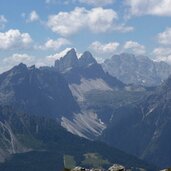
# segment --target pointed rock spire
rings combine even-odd
[[[74,48],[73,48],[67,52],[66,55],[58,60],[55,61],[55,68],[60,72],[66,72],[66,71],[76,67],[78,66],[78,60],[76,52]]]
[[[97,63],[93,56],[92,55],[89,51],[85,51],[79,60],[79,66],[82,67],[86,67],[92,64],[96,64]]]

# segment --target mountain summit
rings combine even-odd
[[[80,58],[78,58],[76,52],[74,48],[73,48],[67,52],[66,55],[55,61],[55,67],[57,71],[64,73],[71,70],[72,69],[82,67],[87,67],[93,64],[97,64],[96,60],[93,58],[92,54],[88,51],[84,52]]]
[[[93,58],[92,54],[88,51],[84,52],[83,54],[79,59],[79,66],[82,67],[91,66],[89,65],[97,64],[97,61]]]
[[[78,66],[78,60],[76,52],[74,48],[73,47],[70,51],[69,50],[65,56],[60,58],[60,59],[55,61],[55,68],[58,70],[56,71],[62,72],[66,72],[68,70]]]

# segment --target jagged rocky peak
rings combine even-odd
[[[82,68],[88,67],[94,64],[97,64],[97,62],[90,52],[89,51],[85,51],[79,59],[78,60],[77,54],[74,48],[72,48],[72,49],[68,51],[64,57],[62,57],[59,59],[55,61],[55,66],[56,70],[60,72],[65,73],[68,71],[69,71],[74,68],[75,68],[84,67]]]
[[[90,52],[89,51],[85,51],[79,60],[79,66],[81,67],[85,67],[89,66],[93,64],[96,64],[97,62]]]
[[[19,71],[23,71],[28,69],[26,64],[22,63],[21,63],[17,65],[12,68],[11,70]]]
[[[25,65],[27,64],[21,63],[15,66],[10,70],[8,71],[11,72],[14,74],[23,74],[23,76],[25,72],[26,73],[30,71],[34,71],[39,70],[35,65],[29,66]]]
[[[74,48],[73,48],[67,52],[65,56],[60,58],[60,59],[55,61],[55,68],[58,70],[56,71],[63,72],[67,72],[69,70],[78,66],[78,60],[76,52]]]
[[[26,65],[22,63],[19,64],[15,66],[9,70],[1,74],[0,81],[1,81],[8,78],[9,79],[10,79],[15,76],[18,75],[22,75],[28,72],[28,69]]]
[[[31,70],[33,70],[37,68],[35,67],[37,66],[33,65],[28,68]]]
[[[77,56],[76,52],[74,48],[72,48],[72,49],[68,51],[64,57],[65,58],[72,59],[73,60],[77,60]]]

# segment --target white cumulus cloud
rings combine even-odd
[[[114,51],[118,48],[119,44],[118,42],[112,42],[104,44],[103,44],[98,41],[94,41],[96,42],[93,42],[90,46],[91,49],[97,53],[103,53],[103,54],[107,53],[111,53],[116,52]]]
[[[60,38],[56,40],[49,39],[51,40],[48,40],[45,44],[45,48],[48,49],[52,49],[57,50],[63,46],[66,45],[70,44],[70,41],[69,40],[62,38]]]
[[[65,56],[67,53],[67,52],[71,50],[71,48],[68,48],[64,49],[64,50],[59,52],[52,55],[47,56],[46,59],[51,62],[53,62],[58,59],[60,59],[60,58]]]
[[[76,33],[82,29],[88,29],[93,32],[97,33],[101,33],[109,31],[117,30],[118,31],[123,31],[123,26],[124,28],[128,27],[123,25],[121,26],[115,22],[118,20],[118,16],[116,12],[112,9],[104,9],[100,7],[98,8],[93,8],[89,10],[88,10],[84,8],[76,7],[73,11],[67,12],[59,12],[58,14],[49,16],[49,18],[47,24],[52,31],[57,33],[63,36],[67,36]],[[130,31],[130,28],[126,31]]]
[[[0,48],[1,50],[18,49],[25,48],[29,47],[29,46],[32,41],[32,39],[30,35],[28,34],[30,33],[23,33],[16,29],[11,29],[6,32],[0,32]]]
[[[10,65],[13,66],[19,63],[24,62],[27,64],[29,64],[33,62],[33,57],[28,55],[29,54],[20,54],[16,53],[11,56],[3,59],[3,63],[4,61],[5,63]]]
[[[101,62],[107,58],[108,58],[116,52],[117,52],[118,49],[120,44],[117,42],[102,43],[98,41],[96,41],[92,43],[89,48],[92,52],[98,61]]]
[[[24,63],[28,65],[33,65],[35,61],[35,58],[27,54],[22,54],[14,53],[16,54],[12,54],[11,56],[6,57],[2,59],[1,58],[0,69],[0,73],[6,71],[10,69],[16,65],[17,65],[22,62],[23,63]]]
[[[131,53],[137,54],[138,55],[142,55],[146,53],[146,49],[144,45],[139,44],[138,42],[132,41],[128,41],[124,44],[124,48],[123,49]]]
[[[36,11],[33,10],[29,15],[27,19],[27,22],[34,22],[39,20],[40,19],[39,16]]]
[[[167,28],[164,32],[158,34],[157,39],[158,37],[158,41],[160,44],[167,45],[171,45],[171,28]]]
[[[52,50],[58,50],[63,46],[69,45],[72,43],[70,41],[64,38],[59,38],[55,40],[51,39],[47,40],[44,44],[37,47],[36,45],[36,49],[47,50],[51,49]]]
[[[4,29],[5,28],[5,24],[8,22],[4,15],[0,15],[0,29]]]
[[[163,61],[171,64],[171,48],[165,47],[157,47],[159,48],[155,48],[153,51],[154,58],[152,58],[156,61]]]
[[[36,65],[37,67],[44,66],[50,66],[54,65],[54,61],[56,60],[53,60],[48,57],[38,57],[30,55],[23,53],[22,54],[18,53],[15,53],[10,56],[6,57],[5,56],[2,60],[1,58],[0,69],[0,73],[4,72],[21,63],[23,63],[27,65],[28,66]]]
[[[130,11],[131,15],[139,16],[144,15],[148,15],[165,16],[171,16],[171,11],[170,9],[171,5],[171,1],[169,0],[125,0],[126,4],[129,8],[129,13]]]

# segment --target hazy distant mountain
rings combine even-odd
[[[123,54],[118,55],[114,55],[111,59],[104,60],[106,61],[102,64],[104,70],[109,73],[123,82],[127,84],[132,84],[150,86],[155,86],[161,84],[164,80],[168,78],[171,73],[171,67],[169,64],[162,62],[155,62],[147,57],[145,56],[135,56],[137,55],[123,53]]]
[[[60,74],[52,69],[44,68],[39,69],[34,67],[28,67],[24,64],[20,64],[10,70],[0,75],[0,105],[9,105],[18,111],[25,112],[32,114],[40,115],[59,118],[62,116],[68,116],[75,112],[79,112],[79,107],[74,99],[66,81]]]
[[[129,153],[133,154],[161,167],[169,167],[171,163],[171,150],[170,146],[171,134],[170,135],[171,129],[171,76],[162,85],[161,87],[157,88],[154,92],[142,99],[135,103],[125,105],[118,108],[114,111],[113,116],[110,123],[107,128],[103,133],[102,139],[109,144]]]

